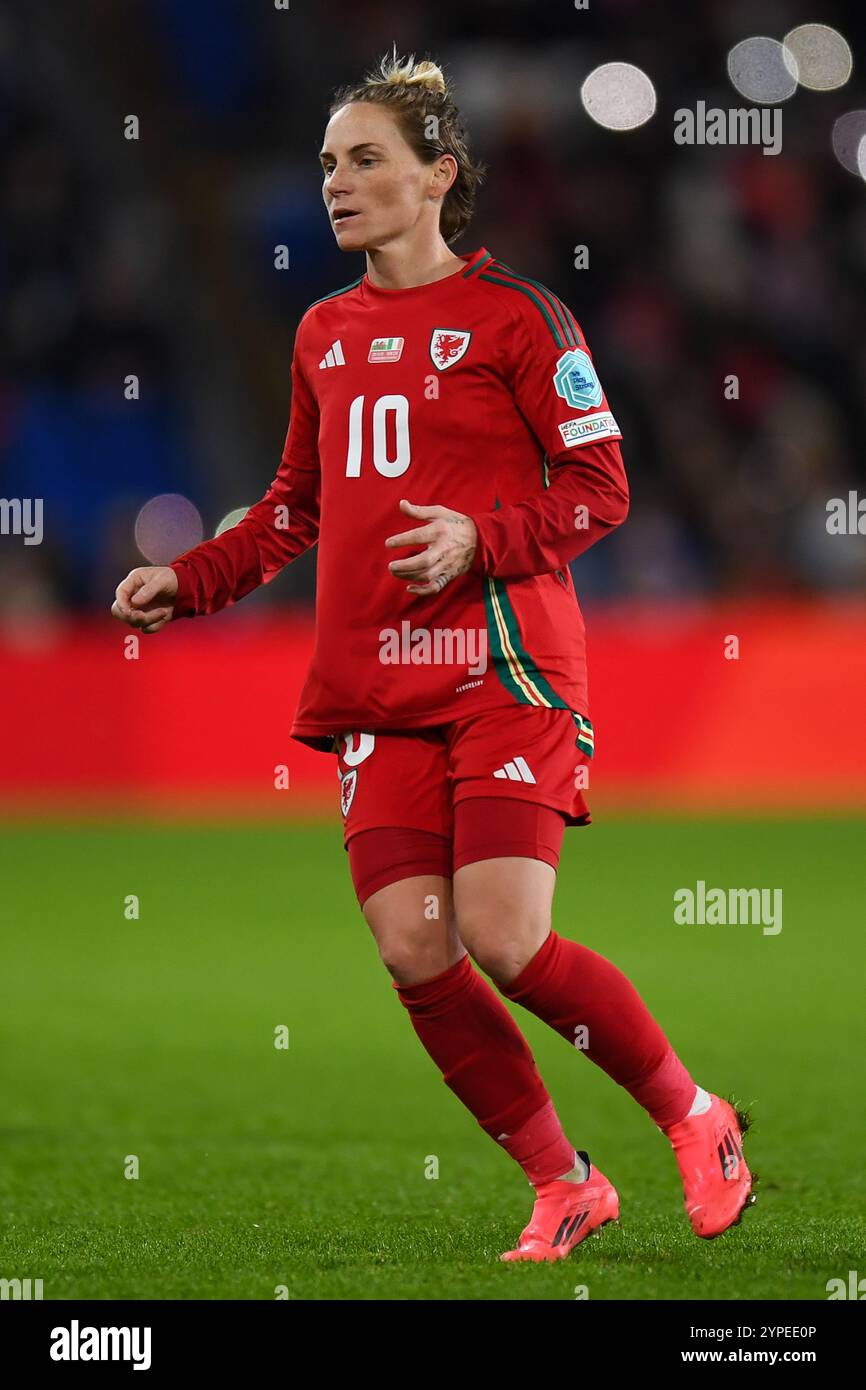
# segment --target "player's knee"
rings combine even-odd
[[[384,967],[397,984],[404,985],[415,983],[425,978],[426,962],[426,953],[420,952],[414,942],[395,933],[377,942],[380,958]],[[436,972],[431,969],[430,975]]]
[[[461,937],[476,964],[500,986],[508,985],[517,977],[540,948],[549,933],[551,923],[543,914],[514,918],[508,913],[475,910],[461,916],[458,924]]]
[[[398,920],[371,924],[381,961],[390,975],[398,985],[416,984],[432,978],[445,970],[463,954],[463,948],[457,935],[456,923],[439,924],[427,923],[424,931]]]

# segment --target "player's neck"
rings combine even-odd
[[[436,238],[420,246],[416,243],[409,245],[395,243],[366,252],[368,278],[373,285],[385,289],[404,289],[434,282],[455,273],[463,263],[460,257],[451,252],[437,232]]]

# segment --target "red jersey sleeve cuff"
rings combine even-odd
[[[196,616],[197,611],[191,572],[187,562],[181,561],[168,566],[174,571],[178,581],[178,588],[174,600],[172,619]]]
[[[469,517],[475,525],[477,534],[475,552],[468,572],[482,576],[486,575],[489,571],[489,546],[487,538],[487,525],[489,518],[494,517],[496,513],[483,513]]]

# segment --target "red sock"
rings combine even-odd
[[[585,1025],[587,1034],[586,1055],[629,1092],[660,1128],[680,1121],[689,1111],[697,1088],[630,981],[614,965],[595,952],[553,932],[511,985],[501,991],[507,998],[524,1006],[575,1045],[577,1029]]]
[[[481,1127],[519,1163],[531,1183],[547,1182],[573,1169],[575,1150],[566,1137],[524,1037],[508,1010],[467,956],[428,981],[409,986],[394,985],[421,1042],[442,1073],[444,1081],[474,1116]]]

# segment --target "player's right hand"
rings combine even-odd
[[[118,585],[114,602],[111,609],[112,616],[123,622],[148,634],[157,632],[172,619],[174,606],[173,601],[177,593],[178,581],[174,570],[167,566],[137,567]]]

